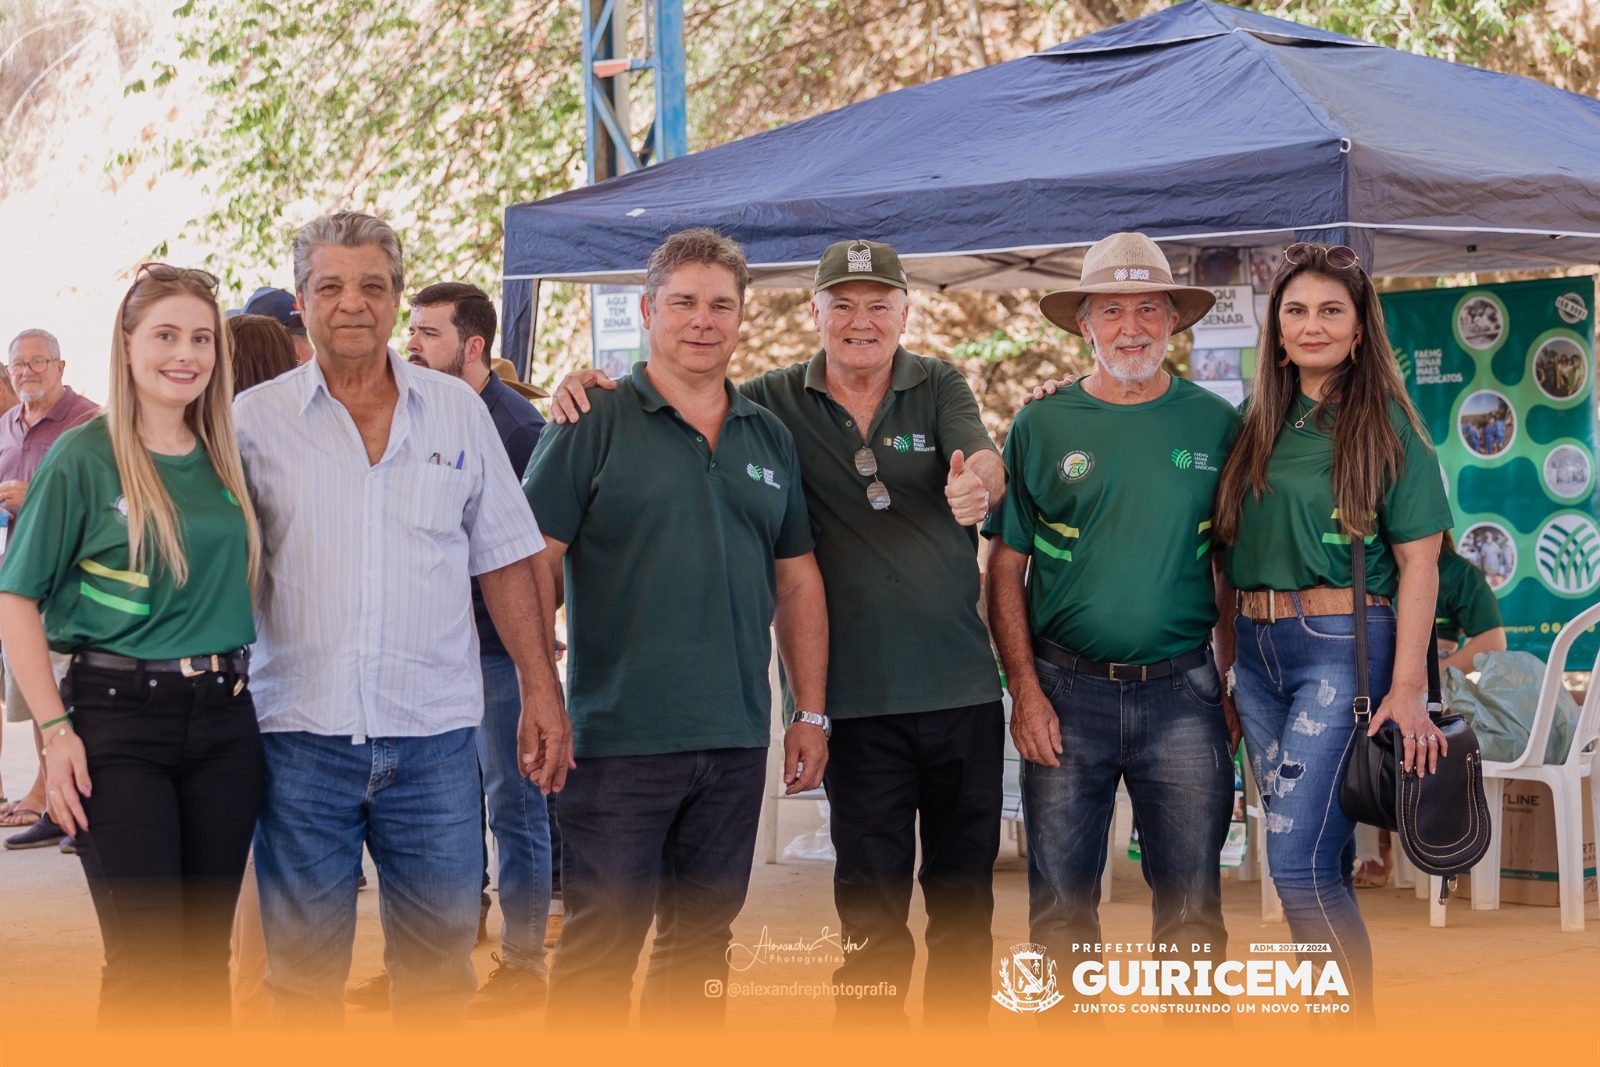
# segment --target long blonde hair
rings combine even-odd
[[[169,570],[177,587],[185,586],[188,576],[187,552],[180,535],[177,511],[149,452],[138,436],[139,403],[127,351],[127,339],[156,301],[182,294],[202,300],[211,310],[214,322],[215,363],[204,393],[187,406],[183,419],[197,438],[220,482],[241,508],[246,523],[248,576],[253,590],[259,577],[261,548],[258,519],[247,489],[232,417],[233,380],[229,340],[215,296],[215,279],[204,272],[178,269],[161,264],[145,264],[123,299],[114,327],[111,354],[109,402],[104,411],[127,511],[131,568],[145,571],[153,538],[156,556]]]

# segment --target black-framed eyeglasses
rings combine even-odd
[[[1314,264],[1320,261],[1333,269],[1346,270],[1360,266],[1359,254],[1353,249],[1343,245],[1326,245],[1309,242],[1293,242],[1285,248],[1284,257],[1287,262],[1294,265],[1303,265]]]
[[[874,510],[886,510],[890,505],[890,498],[887,488],[877,476],[879,469],[875,454],[870,447],[864,446],[854,454],[853,461],[859,474],[873,479],[866,488],[868,501]]]
[[[181,268],[158,262],[148,262],[140,265],[135,277],[135,282],[140,277],[146,275],[159,282],[172,282],[188,277],[200,282],[215,294],[220,286],[217,277],[206,271],[194,268]]]
[[[12,374],[17,374],[26,369],[35,374],[42,374],[53,364],[61,361],[55,357],[37,357],[27,360],[14,360],[8,366]]]

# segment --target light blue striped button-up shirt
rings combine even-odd
[[[354,737],[426,736],[480,724],[484,700],[468,578],[532,556],[544,543],[485,406],[468,385],[447,375],[411,366],[392,354],[389,359],[400,395],[380,462],[372,465],[351,415],[331,394],[316,360],[242,393],[234,406],[239,442],[262,527],[263,576],[257,602],[250,684],[262,730]]]

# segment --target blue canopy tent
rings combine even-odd
[[[574,191],[506,209],[504,274],[507,351],[526,368],[537,280],[638,282],[650,251],[675,229],[708,224],[743,242],[758,286],[804,287],[828,242],[862,236],[895,244],[915,285],[927,288],[1052,288],[1076,278],[1084,248],[1111,231],[1139,229],[1160,241],[1181,275],[1201,249],[1323,239],[1351,244],[1379,276],[1559,267],[1600,262],[1600,102],[1530,80],[1421,57],[1205,0],[1193,1],[1032,55],[879,97]]]

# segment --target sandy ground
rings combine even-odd
[[[1465,899],[1451,901],[1446,929],[1430,928],[1427,903],[1407,889],[1363,891],[1361,901],[1375,947],[1380,1009],[1391,1020],[1444,1010],[1467,1027],[1515,1024],[1545,1031],[1600,1031],[1600,917],[1594,902],[1586,906],[1587,928],[1583,933],[1561,933],[1556,909],[1507,905],[1497,911],[1472,912]],[[52,849],[0,853],[0,1035],[48,1027],[75,1030],[92,1026],[101,954],[98,928],[78,860]],[[765,928],[774,942],[815,941],[839,927],[831,900],[831,863],[789,859],[766,865],[758,845],[748,903],[735,927],[735,943],[754,946]],[[1149,935],[1149,896],[1135,864],[1121,858],[1115,861],[1114,892],[1101,911],[1106,941],[1141,942]],[[1011,945],[1027,941],[1025,861],[1007,836],[995,871],[997,963]],[[784,1032],[802,1018],[826,1027],[827,1003],[789,996],[731,1000],[728,1013],[729,1028]],[[1237,881],[1230,873],[1223,887],[1233,958],[1244,958],[1249,942],[1288,940],[1287,926],[1262,922],[1259,883]],[[374,887],[361,893],[352,979],[364,978],[381,967],[382,938],[377,915],[378,891],[369,859],[367,872]],[[1,764],[7,793],[19,796],[34,765],[27,727],[6,723]],[[755,962],[742,975],[749,980],[778,983],[825,981],[833,968],[829,962]],[[809,800],[777,803],[779,847],[818,828],[818,806]],[[470,1025],[477,1031],[523,1031],[540,1025],[541,1012]],[[347,1025],[352,1031],[389,1030],[387,1013],[351,1009]],[[1030,1022],[997,1007],[991,1011],[991,1030],[1013,1030]],[[1161,1028],[1161,1021],[1121,1017],[1111,1024],[1132,1034]],[[473,953],[480,979],[492,968],[493,938]],[[921,937],[911,999],[914,1022],[919,1018]],[[921,928],[921,894],[913,902],[913,929]],[[1287,1026],[1289,1022],[1257,1017],[1249,1026]]]

